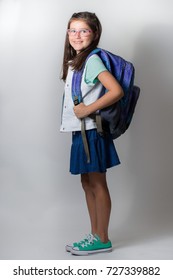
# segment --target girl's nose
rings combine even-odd
[[[81,35],[80,31],[76,31],[76,34],[75,34],[78,39],[79,37],[80,39]]]

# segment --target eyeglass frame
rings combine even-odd
[[[67,29],[67,33],[68,35],[73,37],[74,36],[75,36],[79,33],[81,37],[88,37],[92,32],[92,30],[84,28],[79,30],[76,30],[72,28],[71,29]],[[81,34],[82,31],[87,31],[87,33],[85,34]],[[72,31],[73,29],[74,33],[70,33],[70,31]]]

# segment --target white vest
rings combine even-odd
[[[63,98],[62,111],[61,124],[60,131],[63,132],[77,131],[81,131],[81,120],[76,117],[73,110],[74,104],[73,105],[72,95],[71,90],[72,92],[72,81],[73,71],[69,66],[68,73],[65,85],[65,92]],[[85,105],[88,105],[96,101],[99,97],[103,89],[103,85],[99,82],[96,83],[98,84],[87,84],[84,79],[85,75],[86,67],[85,67],[82,79],[81,86],[82,97],[84,97],[83,101]],[[95,123],[91,118],[87,117],[85,120],[86,130],[96,128],[96,124]]]

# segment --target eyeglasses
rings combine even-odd
[[[67,32],[69,36],[75,36],[79,33],[81,37],[88,37],[92,31],[88,29],[82,29],[78,30],[72,29],[68,29]]]

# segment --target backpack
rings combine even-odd
[[[134,112],[137,101],[139,97],[140,92],[140,88],[134,85],[134,78],[135,70],[133,64],[127,61],[121,57],[114,54],[106,50],[100,48],[96,48],[89,54],[86,60],[84,65],[80,71],[74,71],[72,81],[72,96],[74,104],[76,105],[82,101],[81,86],[82,76],[86,62],[91,55],[96,54],[100,57],[105,66],[112,75],[114,76],[121,86],[124,92],[124,96],[117,102],[106,108],[100,110],[99,114],[96,118],[97,129],[99,133],[103,133],[103,127],[108,127],[113,140],[117,138],[127,130],[131,122]],[[101,96],[106,93],[106,88]],[[100,122],[99,117],[101,120]]]

